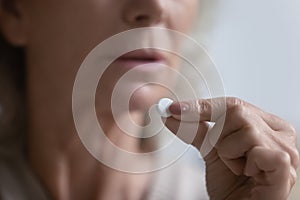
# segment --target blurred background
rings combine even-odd
[[[300,133],[300,0],[236,0],[201,0],[201,13],[199,17],[197,35],[195,36],[196,40],[204,45],[217,66],[223,79],[227,96],[237,96],[258,106],[269,112],[273,113],[280,116],[293,124],[297,130],[298,134]],[[300,199],[300,179],[291,196],[290,200]]]

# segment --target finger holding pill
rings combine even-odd
[[[168,98],[164,98],[160,99],[157,105],[157,110],[161,116],[166,118],[171,116],[172,115],[169,110],[169,107],[174,101]]]

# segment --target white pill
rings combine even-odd
[[[162,117],[170,117],[171,115],[170,110],[169,112],[169,107],[174,101],[168,98],[164,98],[160,99],[159,103],[158,101],[157,109],[159,113]]]

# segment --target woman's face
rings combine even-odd
[[[25,29],[26,41],[25,45],[27,60],[28,84],[35,89],[29,89],[29,92],[39,94],[39,100],[60,104],[70,102],[73,85],[77,71],[83,60],[94,47],[109,37],[126,30],[142,27],[152,26],[166,28],[176,30],[182,32],[188,32],[195,18],[198,0],[83,0],[28,0],[21,3],[24,12]],[[140,108],[155,103],[157,99],[165,95],[166,91],[158,86],[153,86],[149,85],[138,90],[134,95],[131,103],[133,108]],[[113,87],[117,80],[129,69],[121,66],[126,62],[116,62],[106,71],[99,84],[99,90],[102,95],[107,97],[111,94]],[[171,54],[162,53],[167,64],[176,68],[176,57]],[[149,58],[147,61],[135,62],[129,63],[129,68],[134,65],[155,62]],[[103,98],[101,102],[106,102]],[[159,70],[155,73],[159,74]]]

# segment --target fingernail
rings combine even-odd
[[[169,108],[169,110],[172,114],[177,115],[181,115],[182,113],[186,113],[188,112],[190,107],[189,104],[185,103],[182,103],[176,102],[172,104],[171,104]]]

